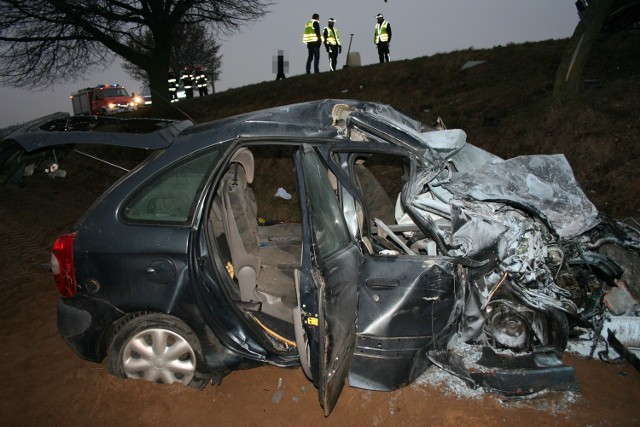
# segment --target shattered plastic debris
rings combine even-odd
[[[443,389],[444,393],[449,396],[453,395],[459,398],[481,399],[486,393],[480,388],[473,389],[462,379],[457,376],[453,375],[434,365],[428,369],[425,373],[416,380],[414,384],[419,386],[428,385],[436,386]],[[481,347],[462,343],[456,347],[453,351],[462,358],[464,366],[474,365],[482,357]]]
[[[638,305],[638,302],[626,285],[622,281],[618,281],[616,286],[610,289],[604,296],[604,302],[608,309],[615,315],[622,315],[628,312],[633,308]]]
[[[616,316],[606,315],[601,329],[601,333],[596,341],[596,345],[594,347],[594,338],[596,338],[596,334],[592,329],[580,328],[574,328],[573,331],[577,335],[569,340],[566,351],[572,353],[585,357],[598,357],[604,355],[608,352],[607,359],[613,359],[619,355],[611,348],[607,346],[605,337],[607,329],[610,329],[616,333],[617,339],[627,347],[630,351],[640,358],[640,317],[634,316]]]
[[[555,392],[547,391],[543,391],[536,394],[525,397],[527,398],[513,399],[499,399],[500,403],[504,406],[508,406],[512,408],[529,408],[550,413],[554,415],[561,415],[567,412],[573,404],[578,403],[580,395],[572,391]]]
[[[496,399],[501,405],[516,408],[526,407],[556,414],[561,414],[578,401],[579,395],[572,391],[557,392],[553,391],[542,391],[525,397],[513,398],[505,398],[501,395],[487,391],[480,387],[474,389],[468,386],[464,380],[441,369],[434,364],[410,386],[414,388],[434,387],[447,396],[459,399]],[[453,350],[463,358],[465,366],[473,366],[475,370],[484,370],[482,366],[476,363],[482,356],[481,346],[463,344]],[[514,353],[508,350],[502,350],[496,352],[505,355],[513,355]]]
[[[280,187],[281,188],[278,188],[276,193],[275,193],[274,197],[279,197],[286,200],[290,200],[292,198],[291,194],[287,192],[284,188]]]
[[[278,381],[277,390],[273,393],[272,398],[272,403],[277,404],[281,402],[284,394],[284,382],[283,378],[279,378]]]
[[[463,65],[460,70],[465,70],[485,63],[488,61],[482,60],[470,60],[463,64]]]
[[[443,393],[448,396],[454,396],[457,398],[482,399],[486,393],[480,388],[474,389],[470,388],[461,378],[448,373],[434,365],[430,368],[413,383],[412,387],[421,387],[428,385],[440,388]]]

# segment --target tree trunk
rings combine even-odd
[[[168,60],[166,67],[161,66],[151,66],[147,67],[147,71],[149,80],[151,97],[152,97],[152,113],[160,117],[162,117],[170,109],[170,100],[168,78]]]
[[[153,36],[156,40],[156,46],[151,50],[149,60],[144,64],[135,64],[142,68],[147,72],[152,100],[152,113],[159,117],[164,117],[169,110],[171,104],[170,99],[168,77],[168,73],[170,65],[170,52],[171,40],[167,40],[166,37],[158,36]]]
[[[553,97],[556,102],[561,103],[569,98],[578,94],[582,87],[583,75],[584,69],[589,58],[589,54],[593,46],[597,42],[597,38],[602,26],[610,12],[614,0],[591,0],[588,7],[584,10],[580,21],[576,27],[567,47],[564,52],[559,66],[557,72],[554,86]]]

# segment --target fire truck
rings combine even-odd
[[[117,84],[110,85],[99,85],[95,87],[82,89],[72,94],[71,99],[73,107],[73,111],[75,115],[101,115],[105,116],[127,111],[135,110],[137,105],[133,97],[128,94],[125,88]]]

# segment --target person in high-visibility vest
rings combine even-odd
[[[169,68],[168,73],[169,95],[170,93],[170,102],[173,103],[178,101],[177,90],[177,80],[174,72],[172,68]]]
[[[206,75],[206,73],[202,70],[201,66],[196,66],[194,75],[195,77],[195,86],[198,88],[199,96],[208,96],[208,81]]]
[[[336,70],[338,54],[341,53],[341,44],[337,29],[334,27],[335,21],[333,17],[328,20],[328,26],[324,28],[323,32],[324,44],[328,54],[329,54],[329,63],[331,72]]]
[[[308,52],[308,56],[306,64],[306,73],[310,75],[311,63],[313,60],[314,64],[314,73],[319,73],[319,63],[320,47],[322,43],[322,35],[320,29],[319,18],[319,14],[314,13],[311,20],[306,23],[302,41],[307,45]]]
[[[194,77],[191,68],[187,66],[184,66],[182,75],[181,79],[185,93],[185,97],[188,99],[193,98],[193,81]]]
[[[376,18],[377,18],[377,22],[375,28],[374,38],[374,42],[377,46],[379,58],[380,63],[389,62],[390,60],[390,52],[389,47],[391,40],[392,35],[391,28],[389,22],[385,20],[382,14],[378,14]]]

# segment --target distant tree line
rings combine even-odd
[[[262,17],[273,3],[268,0],[18,0],[0,0],[0,83],[19,88],[42,88],[56,83],[77,80],[93,69],[106,69],[118,56],[128,62],[130,71],[137,66],[145,75],[153,93],[168,93],[167,71],[173,60],[181,61],[176,50],[186,34],[207,36],[204,42],[208,49],[215,49],[216,43],[212,38],[215,33],[229,34]],[[169,104],[168,100],[158,98],[153,108],[166,108]],[[211,71],[220,70],[213,63]],[[179,55],[192,53],[187,51]]]

